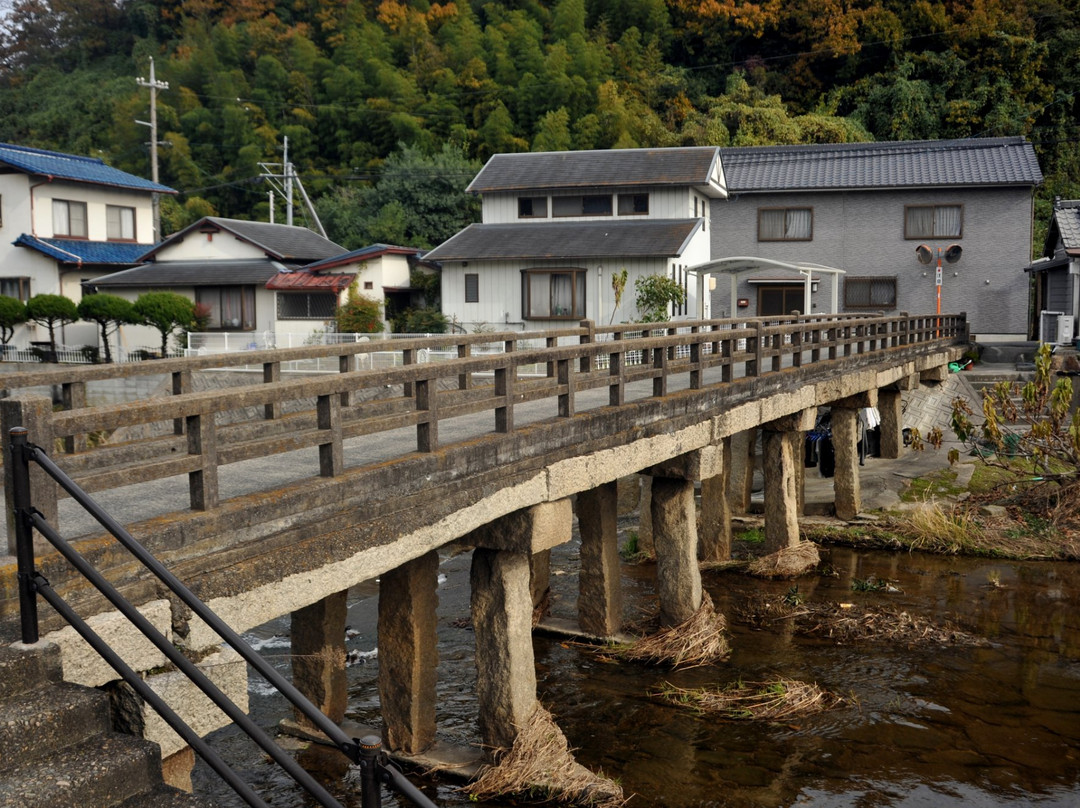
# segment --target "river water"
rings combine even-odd
[[[1080,807],[1080,565],[944,557],[833,548],[823,554],[827,572],[798,579],[799,594],[808,602],[842,602],[899,608],[940,621],[948,619],[991,642],[986,647],[866,643],[844,645],[792,635],[788,620],[762,631],[731,620],[732,657],[724,664],[676,672],[637,664],[608,662],[587,650],[538,635],[534,642],[540,700],[556,717],[583,764],[620,781],[635,806],[814,808]],[[666,682],[690,688],[764,679],[773,674],[816,683],[846,698],[841,706],[823,714],[778,724],[729,723],[659,704],[648,692]],[[441,739],[462,745],[476,742],[472,631],[460,619],[468,616],[470,554],[444,558],[440,573],[438,726]],[[375,638],[376,584],[353,590],[348,618],[356,635],[347,641],[358,662],[350,668],[349,719],[378,726]],[[212,735],[211,741],[275,807],[313,805],[231,728]],[[754,593],[786,593],[792,582],[765,582],[729,572],[703,575],[718,610],[729,616]],[[571,543],[553,561],[553,614],[572,616],[576,587],[576,548]],[[623,565],[628,617],[639,616],[652,603],[652,566]],[[251,631],[249,638],[284,671],[288,671],[288,618]],[[308,758],[310,765],[325,765],[328,785],[347,806],[360,806],[356,782],[332,754]],[[290,711],[252,676],[251,714],[269,729]],[[195,774],[197,792],[213,794],[222,806],[241,804],[200,765]],[[428,783],[422,787],[440,805],[471,804],[452,784]],[[873,577],[892,582],[891,592],[854,592],[851,581]],[[387,794],[383,805],[400,804]]]

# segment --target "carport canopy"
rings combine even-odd
[[[812,276],[816,274],[825,274],[834,276],[831,286],[831,314],[838,314],[838,276],[845,274],[845,270],[817,264],[801,262],[797,263],[752,256],[733,256],[712,260],[692,267],[687,271],[698,276],[699,292],[699,305],[703,306],[704,296],[708,290],[707,278],[711,275],[728,274],[730,281],[730,315],[734,317],[734,310],[736,306],[738,281],[740,276],[770,271],[778,269],[797,273],[803,276],[804,288],[804,305],[803,314],[809,314],[812,310],[811,292]]]

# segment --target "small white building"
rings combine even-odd
[[[572,325],[586,317],[600,323],[636,320],[634,285],[638,278],[659,273],[678,282],[688,294],[686,302],[669,313],[675,318],[709,315],[709,301],[699,295],[699,279],[686,270],[710,259],[710,200],[727,198],[726,185],[717,147],[683,148],[503,154],[493,156],[466,190],[483,195],[483,223],[472,224],[426,255],[425,260],[442,264],[442,312],[466,330],[488,327],[530,330]],[[627,281],[620,305],[616,308],[611,276],[626,269]]]
[[[174,190],[106,165],[99,159],[0,143],[0,294],[26,301],[36,294],[58,294],[79,303],[84,284],[137,263],[156,241],[153,229],[153,193],[174,194]],[[86,323],[66,325],[57,340],[69,345],[97,344],[97,325]],[[31,323],[17,329],[13,344],[23,344],[29,340],[47,339],[47,330]]]
[[[243,340],[247,334],[253,344],[266,342],[259,337],[300,320],[304,333],[323,328],[333,315],[333,306],[328,311],[307,309],[311,294],[280,295],[266,285],[280,273],[288,273],[313,262],[342,255],[344,248],[304,227],[210,217],[205,217],[161,242],[139,258],[144,264],[94,280],[96,290],[119,295],[133,300],[147,291],[173,291],[207,307],[209,315],[208,330],[235,333]],[[120,343],[128,348],[157,345],[161,337],[147,326],[124,326]]]

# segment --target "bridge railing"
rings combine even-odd
[[[12,428],[7,462],[11,467],[20,613],[21,642],[34,645],[39,639],[37,597],[41,597],[75,630],[250,807],[268,808],[267,803],[143,680],[49,583],[36,567],[33,537],[35,529],[190,681],[220,709],[317,803],[325,808],[341,808],[341,803],[307,772],[160,631],[34,507],[29,464],[36,463],[173,594],[249,664],[354,763],[360,766],[364,805],[379,806],[379,782],[386,781],[413,803],[424,808],[434,808],[434,804],[386,760],[379,738],[351,739],[289,682],[54,463],[42,448],[29,442],[26,428]]]
[[[190,510],[212,510],[220,502],[219,467],[305,448],[317,448],[319,476],[334,477],[343,473],[345,440],[405,428],[415,431],[412,446],[402,445],[401,451],[435,452],[441,447],[440,425],[464,415],[487,412],[494,433],[513,433],[516,408],[536,401],[551,401],[550,417],[568,418],[574,416],[579,393],[606,388],[608,405],[624,404],[631,384],[651,382],[651,396],[664,396],[675,379],[691,389],[761,376],[789,367],[906,347],[952,344],[967,340],[965,315],[756,318],[597,327],[586,321],[580,328],[525,334],[450,335],[436,342],[403,341],[404,365],[382,370],[353,370],[355,357],[371,352],[367,345],[324,346],[259,353],[252,357],[263,364],[262,383],[190,393],[190,373],[201,368],[232,367],[232,355],[158,362],[174,379],[174,395],[112,406],[72,408],[43,414],[33,429],[41,442],[56,441],[58,465],[90,492],[186,474]],[[339,359],[340,372],[307,378],[284,379],[280,364],[293,360],[292,351]],[[147,436],[90,448],[88,437],[142,426]],[[74,387],[103,376],[109,368],[91,367],[81,377],[65,374],[66,404],[79,402]],[[456,358],[420,363],[421,350],[454,351]],[[18,383],[32,381],[25,373]]]

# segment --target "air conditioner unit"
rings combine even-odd
[[[1074,317],[1058,311],[1041,311],[1040,316],[1040,323],[1039,338],[1041,342],[1053,344],[1068,344],[1073,340],[1074,324]]]

